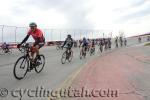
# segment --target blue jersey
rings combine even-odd
[[[82,41],[83,45],[87,45],[88,43],[86,39]]]

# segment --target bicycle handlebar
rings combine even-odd
[[[24,52],[29,52],[29,51],[31,47],[32,46],[28,44],[30,43],[25,43],[23,44],[18,48],[20,52],[21,50],[22,54]]]

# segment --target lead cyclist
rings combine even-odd
[[[43,32],[39,29],[37,28],[37,24],[33,22],[29,24],[30,29],[29,30],[26,36],[21,43],[17,45],[17,48],[20,48],[21,45],[27,41],[30,36],[31,35],[35,41],[33,44],[32,49],[34,52],[31,52],[32,61],[34,61],[35,57],[34,58],[34,54],[36,54],[36,56],[40,61],[39,50],[40,48],[44,46],[45,42],[45,37],[43,36]]]

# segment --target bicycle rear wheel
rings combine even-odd
[[[37,64],[36,68],[35,66],[35,71],[38,73],[40,73],[43,69],[45,65],[45,56],[43,55],[39,55],[40,57],[40,61],[39,59],[40,63],[39,62],[35,62],[40,64]]]
[[[65,51],[62,56],[61,61],[62,64],[65,64],[67,55],[66,51]]]
[[[19,58],[16,62],[14,66],[14,68],[13,72],[16,79],[20,80],[24,78],[27,73],[28,67],[29,67],[29,63],[26,57],[27,56],[23,56]]]

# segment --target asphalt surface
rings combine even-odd
[[[64,51],[60,50],[57,51],[55,47],[45,47],[41,49],[41,53],[45,55],[46,59],[46,63],[44,68],[42,72],[38,74],[34,71],[34,70],[29,73],[28,72],[26,76],[24,79],[20,80],[15,79],[13,72],[14,64],[19,57],[23,55],[17,50],[13,50],[13,54],[8,55],[10,54],[0,55],[0,62],[1,60],[0,67],[0,86],[1,88],[5,88],[9,91],[9,95],[6,97],[0,98],[0,100],[17,100],[20,98],[16,97],[12,97],[11,95],[11,91],[14,89],[23,89],[21,90],[28,89],[36,89],[37,87],[41,88],[42,87],[47,90],[51,91],[57,88],[72,72],[80,67],[89,60],[96,56],[96,55],[91,57],[89,54],[87,55],[86,59],[80,60],[79,55],[79,53],[80,49],[76,48],[73,49],[73,53],[74,51],[72,62],[68,63],[67,61],[65,64],[61,64],[61,57]],[[26,93],[22,98],[22,100],[27,100],[28,97]],[[44,100],[49,98],[39,98],[39,100]],[[36,98],[31,98],[36,100],[38,99]]]
[[[63,85],[62,87],[68,90],[60,95],[61,96],[61,100],[150,100],[150,88],[149,84],[150,80],[149,81],[150,71],[150,47],[148,46],[144,46],[141,44],[138,45],[124,48],[117,49],[119,50],[114,50],[95,58],[91,61],[88,62],[76,76],[68,85]]]
[[[0,100],[48,100],[49,98],[44,94],[43,96],[43,91],[45,90],[50,92],[53,90],[57,89],[72,73],[80,68],[88,62],[96,57],[100,55],[102,55],[98,49],[96,49],[96,54],[93,56],[88,55],[86,58],[87,59],[80,60],[79,57],[79,53],[80,49],[76,48],[73,49],[74,54],[72,62],[64,64],[65,65],[61,64],[61,59],[62,53],[65,51],[59,50],[57,51],[55,47],[45,47],[41,49],[41,53],[45,55],[46,59],[46,64],[42,72],[38,74],[34,71],[34,70],[29,73],[28,72],[26,76],[24,79],[20,80],[15,79],[13,72],[14,64],[19,57],[23,55],[17,50],[13,50],[13,53],[9,55],[5,54],[6,55],[0,55]],[[137,46],[139,45],[137,41],[137,39],[129,39],[128,45],[129,45],[128,49],[129,48],[133,46]],[[115,49],[104,52],[106,54],[113,51],[123,49],[124,47],[123,48]],[[142,87],[144,83],[142,83],[138,85]],[[148,77],[147,75],[143,76],[141,79],[147,76]],[[36,95],[35,93],[38,91],[38,92]],[[40,91],[41,89],[41,93]]]

